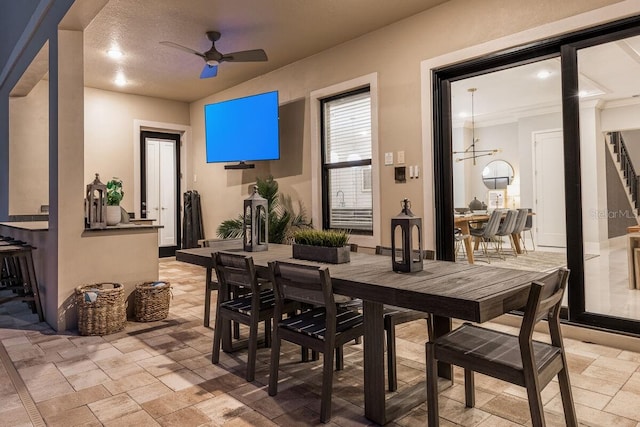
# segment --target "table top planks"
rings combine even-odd
[[[445,261],[424,261],[423,270],[415,273],[400,273],[391,271],[391,257],[358,253],[351,253],[351,262],[343,264],[329,264],[293,259],[291,246],[270,244],[267,252],[243,252],[240,240],[214,242],[211,247],[180,250],[176,252],[176,260],[212,268],[211,254],[220,250],[252,256],[257,269],[265,274],[269,262],[275,260],[328,267],[336,293],[376,302],[429,312],[436,315],[478,322],[484,322],[514,309],[522,308],[526,301],[531,281],[544,277],[543,273],[486,266],[464,264]]]

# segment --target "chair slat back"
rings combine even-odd
[[[520,340],[521,346],[525,340],[530,342],[534,327],[537,322],[545,319],[549,320],[550,329],[558,326],[558,320],[563,296],[568,282],[569,270],[565,268],[561,268],[539,280],[532,283],[528,300],[523,319],[520,335]]]
[[[329,273],[327,268],[322,268],[315,266],[310,266],[277,261],[269,264],[271,269],[276,297],[278,301],[291,300],[316,305],[322,305],[327,307],[327,313],[331,307],[335,315],[335,302]]]
[[[222,252],[217,252],[212,255],[214,266],[218,280],[221,285],[230,286],[234,286],[248,289],[255,293],[259,293],[259,286],[256,272],[252,257]]]

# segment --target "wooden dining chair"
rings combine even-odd
[[[329,422],[331,417],[331,410],[334,352],[347,342],[363,335],[363,315],[356,311],[336,305],[330,277],[328,269],[282,262],[273,262],[269,264],[276,297],[276,302],[268,393],[271,397],[277,394],[281,341],[285,340],[318,352],[323,353],[323,365],[320,420],[324,423]],[[283,318],[287,300],[297,301],[304,304],[310,304],[313,308],[296,315]]]
[[[397,391],[397,385],[396,348],[395,332],[396,326],[401,324],[424,319],[427,323],[427,331],[429,338],[432,332],[431,319],[429,313],[388,305],[383,305],[383,316],[387,350],[387,363],[388,385],[389,391]],[[391,256],[392,250],[390,247],[376,246],[376,254],[380,255]],[[427,259],[431,260],[435,259],[435,252],[431,250],[423,250],[423,259]]]
[[[271,321],[273,317],[275,302],[275,296],[272,289],[265,289],[258,279],[252,258],[236,254],[217,252],[212,255],[214,267],[217,275],[219,286],[212,353],[212,364],[219,364],[219,357],[223,336],[230,337],[231,322],[242,324],[249,326],[248,351],[248,357],[246,373],[246,381],[253,381],[255,377],[255,367],[258,342],[258,326],[260,322],[264,322],[265,346],[269,348],[271,339]],[[231,286],[246,292],[237,292],[231,296],[230,291]],[[293,311],[295,307],[287,307],[287,312]]]
[[[578,425],[570,384],[568,369],[559,322],[559,315],[563,296],[567,283],[569,272],[566,268],[562,268],[531,285],[520,331],[517,336],[466,323],[455,330],[426,343],[427,378],[428,426],[433,427],[439,425],[438,405],[438,386],[437,361],[453,364],[464,368],[465,386],[465,402],[467,407],[473,407],[475,403],[474,386],[474,371],[526,388],[527,392],[532,423],[534,427],[544,427],[545,423],[541,391],[557,374],[567,426],[573,427]],[[550,343],[534,341],[532,337],[535,325],[543,319],[548,321]]]

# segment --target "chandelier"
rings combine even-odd
[[[471,93],[471,116],[472,138],[472,143],[462,151],[453,151],[453,154],[460,154],[461,157],[456,158],[456,162],[472,159],[473,161],[473,165],[476,165],[476,160],[478,157],[489,156],[493,155],[499,152],[499,149],[488,149],[480,150],[476,149],[476,143],[480,140],[475,138],[475,127],[474,104],[474,94],[477,88],[471,88],[467,91]]]

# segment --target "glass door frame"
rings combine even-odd
[[[584,247],[582,213],[579,104],[578,89],[578,70],[577,53],[579,49],[633,36],[640,35],[640,17],[633,17],[572,33],[511,48],[468,61],[450,65],[432,70],[434,154],[435,217],[436,251],[439,259],[455,261],[454,225],[452,132],[451,101],[451,83],[457,81],[555,57],[561,57],[561,81],[565,192],[565,206],[567,265],[571,271],[568,289],[568,309],[564,314],[567,322],[637,335],[640,328],[640,321],[588,312],[585,306]]]

